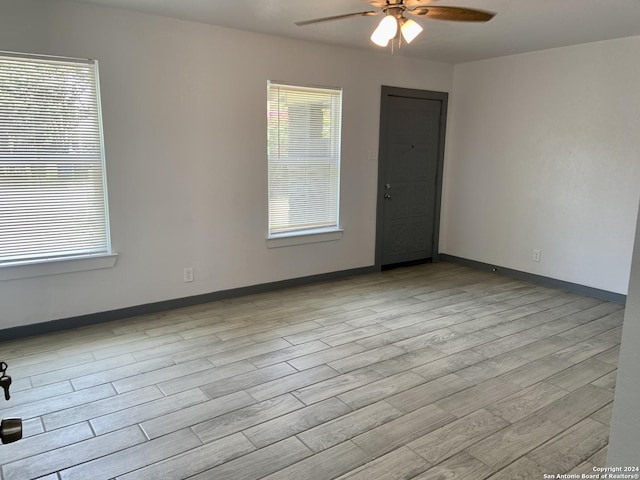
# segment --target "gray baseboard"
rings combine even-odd
[[[380,271],[379,267],[371,266],[291,279],[208,293],[199,295],[168,300],[114,310],[49,321],[35,324],[0,329],[0,337],[3,341],[27,337],[106,322],[141,315],[148,314],[222,300],[320,282],[350,277]]]
[[[565,290],[583,295],[621,304],[626,304],[626,295],[621,294],[565,281],[516,270],[464,258],[446,254],[439,254],[439,259],[481,270],[494,272],[518,279]]]
[[[381,271],[379,266],[365,267],[273,282],[185,297],[108,311],[55,320],[34,324],[0,329],[0,339],[11,340],[122,319],[140,315],[148,314],[243,296],[349,277]],[[446,261],[486,271],[493,271],[510,277],[557,288],[592,297],[621,304],[626,304],[626,295],[616,293],[582,285],[542,276],[446,254],[440,254],[433,261]]]

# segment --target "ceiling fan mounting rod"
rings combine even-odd
[[[382,7],[382,10],[385,15],[392,15],[397,18],[401,18],[402,17],[405,10],[406,10],[406,6],[401,3],[399,4],[389,4]]]

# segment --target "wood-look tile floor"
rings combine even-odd
[[[480,480],[542,479],[544,473],[588,473],[605,463],[623,313],[623,306],[446,263],[438,263],[394,270],[191,307],[0,344],[0,360],[8,361],[13,381],[11,402],[0,402],[0,417],[22,416],[26,438],[16,443],[0,446],[2,480],[198,479],[233,480],[270,479],[457,479]]]

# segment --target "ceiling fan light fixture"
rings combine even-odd
[[[347,18],[385,14],[371,35],[370,40],[375,44],[381,47],[387,47],[391,42],[391,51],[392,55],[396,42],[399,49],[403,43],[409,44],[422,33],[423,29],[417,22],[409,18],[405,18],[405,14],[431,20],[440,20],[464,22],[486,22],[492,19],[496,14],[492,12],[461,7],[447,6],[430,6],[435,0],[368,0],[376,10],[371,10],[295,22],[299,26],[307,25]]]
[[[411,43],[423,30],[423,29],[418,23],[411,19],[405,19],[402,24],[401,28],[401,32],[403,37],[407,44]]]
[[[397,34],[398,28],[398,22],[396,18],[392,15],[386,15],[380,22],[378,26],[372,34],[371,37],[371,41],[377,45],[382,47],[386,47],[391,39],[395,38]]]

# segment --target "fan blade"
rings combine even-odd
[[[295,22],[295,25],[299,26],[303,26],[311,24],[342,19],[347,18],[359,16],[370,16],[377,15],[381,13],[381,11],[366,11],[364,12],[352,13],[315,19]]]
[[[434,7],[428,6],[430,7],[418,7],[413,10],[407,10],[407,13],[418,16],[441,20],[468,22],[486,22],[492,19],[496,15],[493,13],[484,11],[465,8],[444,6]]]

